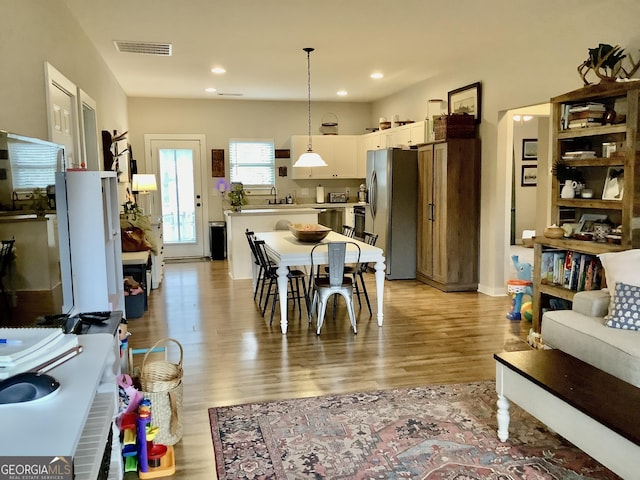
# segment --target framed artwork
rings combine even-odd
[[[536,186],[537,184],[537,165],[522,165],[521,182],[521,187]]]
[[[224,150],[225,149],[211,149],[211,155],[212,177],[224,177],[225,175]]]
[[[522,139],[522,160],[537,160],[537,139]]]
[[[624,168],[609,167],[607,171],[602,197],[603,200],[622,200],[624,191]]]
[[[458,114],[465,113],[474,115],[476,124],[480,123],[481,119],[481,82],[477,82],[448,92],[448,114]]]

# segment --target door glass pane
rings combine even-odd
[[[189,149],[159,149],[159,160],[161,184],[163,231],[163,238],[165,243],[176,244],[195,243],[196,239],[194,183],[194,166],[193,151]]]

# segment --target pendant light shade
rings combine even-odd
[[[308,47],[303,49],[307,54],[308,89],[308,147],[307,152],[303,153],[294,164],[293,167],[320,167],[327,166],[327,164],[318,153],[313,152],[311,134],[311,92],[310,69],[310,53],[315,49]]]

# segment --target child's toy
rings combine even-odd
[[[511,257],[517,272],[518,279],[512,279],[507,281],[507,291],[513,298],[511,311],[507,314],[506,318],[510,320],[521,320],[522,316],[521,310],[523,305],[522,300],[523,296],[528,295],[531,299],[533,294],[532,287],[532,267],[531,263],[519,262],[519,256],[515,255]]]
[[[527,321],[531,322],[533,318],[533,313],[532,304],[531,300],[523,303],[521,309],[520,308],[521,318],[522,318]]]
[[[506,318],[510,320],[521,320],[521,316],[522,298],[527,288],[531,288],[531,282],[523,280],[508,280],[507,285],[507,292],[513,296],[511,311],[507,314]]]

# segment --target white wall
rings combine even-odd
[[[45,61],[49,62],[67,78],[81,88],[97,102],[98,129],[126,131],[128,127],[126,104],[126,96],[113,75],[72,16],[62,0],[0,0],[2,15],[2,27],[0,31],[0,58],[1,62],[0,89],[0,129],[37,138],[48,139],[44,67]]]

